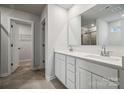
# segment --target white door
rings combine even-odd
[[[65,84],[65,62],[56,58],[55,61],[55,74],[60,81],[64,84]]]
[[[91,79],[91,73],[83,69],[79,68],[77,68],[76,77],[76,88],[79,89],[91,89],[91,81],[92,77]]]
[[[66,66],[65,61],[65,56],[60,54],[58,55],[59,54],[55,54],[55,74],[58,79],[64,84],[65,84],[65,64]]]
[[[45,22],[43,25],[42,31],[43,30],[42,36],[43,42],[42,41],[43,53],[43,58],[44,68],[45,66]]]
[[[18,45],[19,41],[19,36],[18,25],[14,22],[16,21],[11,21],[11,30],[10,34],[12,35],[10,35],[11,41],[10,40],[11,44],[10,47],[11,45],[11,72],[14,72],[18,66],[19,62],[19,43]]]
[[[65,61],[61,61],[60,59],[60,67],[59,65],[60,69],[59,67],[60,71],[59,74],[60,72],[60,79],[63,84],[65,84]]]
[[[60,79],[60,64],[59,59],[55,58],[55,73],[56,77]]]

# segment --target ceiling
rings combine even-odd
[[[43,9],[44,9],[45,5],[46,4],[0,4],[0,6],[9,8],[18,10],[30,13],[34,14],[38,16],[40,16]],[[64,8],[68,10],[69,9],[74,5],[72,4],[56,4],[59,6]]]
[[[14,9],[26,12],[34,14],[38,16],[40,16],[42,11],[45,6],[45,4],[0,4],[0,6],[1,6]]]
[[[82,25],[95,24],[96,20],[96,19],[101,18],[105,18],[109,17],[110,18],[105,21],[110,21],[111,18],[112,20],[112,15],[119,14],[119,17],[117,18],[121,17],[121,16],[124,12],[123,13],[124,9],[124,5],[122,4],[99,4],[94,7],[90,9],[82,14]]]
[[[72,4],[58,4],[58,6],[62,7],[68,10],[74,5]]]

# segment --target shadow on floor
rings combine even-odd
[[[54,79],[50,81],[54,86],[56,89],[67,89],[58,79]]]

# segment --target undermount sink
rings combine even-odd
[[[88,55],[85,57],[88,57],[101,60],[110,61],[120,61],[120,59],[115,57],[109,57],[96,55]]]

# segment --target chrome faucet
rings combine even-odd
[[[111,51],[107,51],[106,46],[104,45],[102,45],[101,56],[105,56],[109,57],[110,56],[110,52],[113,52]]]
[[[69,51],[73,51],[72,45],[67,46],[69,47]]]

